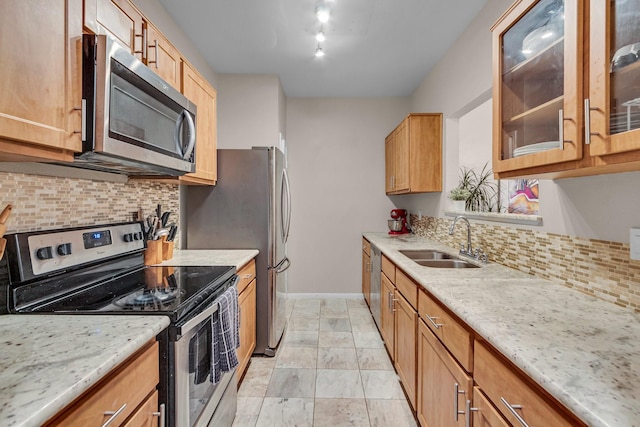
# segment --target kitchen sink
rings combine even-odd
[[[426,260],[414,260],[417,264],[428,267],[437,268],[479,268],[479,266],[460,259],[430,259]]]
[[[435,250],[400,250],[399,252],[413,260],[437,260],[458,259],[458,257],[451,255],[447,253]]]
[[[443,252],[435,250],[423,249],[425,250],[402,250],[398,251],[420,265],[433,268],[479,268],[479,266],[461,259],[459,257]]]

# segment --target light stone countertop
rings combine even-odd
[[[167,266],[235,266],[239,269],[258,255],[259,251],[254,249],[248,250],[188,250],[184,249],[174,251],[174,255],[172,259],[164,261],[158,265]]]
[[[169,318],[165,316],[89,315],[4,315],[0,316],[0,425],[4,427],[38,427],[64,408],[121,363],[146,344],[169,325]]]
[[[437,242],[414,235],[389,236],[385,233],[363,233],[365,237],[401,269],[446,305],[460,318],[587,424],[594,427],[625,427],[640,426],[640,315],[571,289],[491,262],[481,268],[463,269],[439,269],[420,266],[398,251],[402,249],[436,249],[456,255],[456,250]]]

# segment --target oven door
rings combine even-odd
[[[180,327],[180,338],[173,343],[175,358],[175,393],[172,397],[175,407],[175,426],[194,427],[209,426],[214,418],[218,427],[231,426],[236,413],[236,391],[235,370],[225,373],[218,383],[214,384],[212,380],[212,336],[212,327],[211,316],[218,311],[218,304],[214,302],[200,313]]]

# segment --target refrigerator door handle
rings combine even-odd
[[[282,238],[284,244],[288,239],[290,227],[291,213],[291,200],[290,185],[286,169],[283,169],[282,178],[281,205]],[[286,189],[286,200],[284,194]],[[285,199],[286,201],[286,211],[285,208]],[[285,210],[286,212],[286,222],[285,219]]]
[[[287,270],[291,265],[291,263],[287,256],[275,267],[276,271],[276,274],[279,274]]]

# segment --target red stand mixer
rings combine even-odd
[[[390,214],[392,219],[388,220],[389,234],[392,235],[397,235],[406,234],[410,232],[407,226],[407,221],[406,219],[408,214],[407,210],[403,209],[393,209]]]

